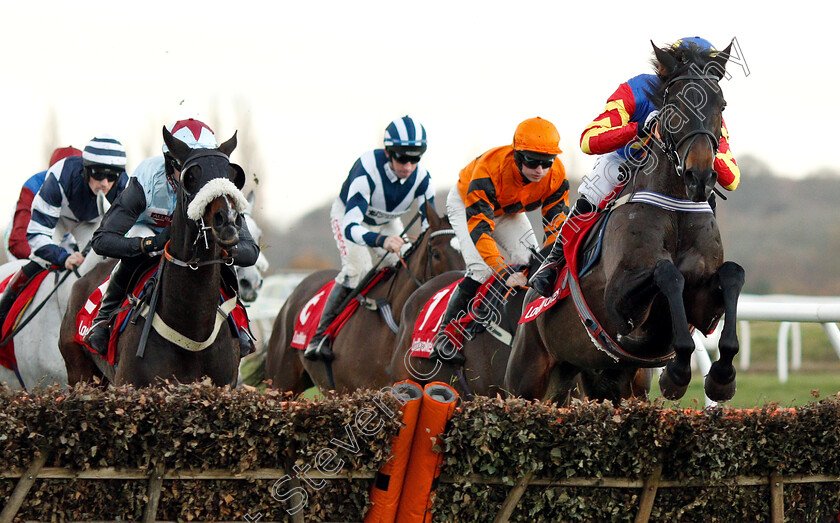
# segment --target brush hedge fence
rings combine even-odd
[[[297,402],[282,393],[212,387],[206,384],[170,385],[146,389],[77,387],[68,391],[52,388],[33,394],[0,389],[0,497],[5,507],[0,520],[139,520],[362,521],[372,481],[389,454],[391,441],[400,428],[399,401],[386,391],[365,391]],[[443,455],[441,479],[432,506],[437,521],[746,521],[837,521],[840,504],[840,396],[834,396],[792,410],[771,405],[756,409],[670,409],[662,402],[580,403],[568,408],[517,399],[483,398],[461,404],[437,443]]]

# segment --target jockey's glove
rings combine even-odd
[[[659,110],[654,110],[647,116],[643,124],[639,125],[637,129],[637,133],[639,137],[644,138],[650,136],[653,132],[658,120]]]
[[[170,237],[170,228],[168,225],[163,231],[156,235],[143,238],[141,242],[141,251],[145,254],[149,254],[163,250]]]

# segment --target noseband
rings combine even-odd
[[[705,128],[693,130],[687,133],[677,141],[675,141],[673,132],[663,127],[661,135],[665,144],[665,153],[674,166],[678,175],[682,176],[684,172],[686,160],[693,143],[700,135],[709,138],[714,154],[718,153],[719,141],[714,133]],[[711,81],[718,82],[718,77],[711,75],[685,75],[672,78],[665,87],[663,98],[663,107],[667,107],[670,87],[677,81]],[[680,147],[688,141],[688,145],[682,155],[679,154]]]

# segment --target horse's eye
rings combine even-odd
[[[727,105],[726,101],[723,101],[721,107],[721,111],[722,113],[725,109]]]

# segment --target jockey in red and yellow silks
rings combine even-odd
[[[584,177],[578,190],[579,196],[568,217],[593,211],[606,199],[614,196],[613,191],[622,181],[622,173],[619,167],[630,158],[638,158],[644,154],[643,142],[651,133],[657,121],[658,111],[647,95],[656,91],[661,81],[657,74],[642,74],[622,83],[608,99],[604,110],[583,131],[580,140],[581,150],[587,154],[597,155],[592,171]],[[735,190],[740,182],[740,171],[730,149],[728,131],[722,119],[721,135],[714,165],[720,185],[727,190]],[[556,241],[554,248],[531,280],[531,287],[544,296],[549,296],[553,290],[558,271],[549,269],[558,265],[563,259],[562,245]],[[672,46],[696,46],[703,50],[716,51],[708,41],[698,37],[689,37],[677,41]]]

